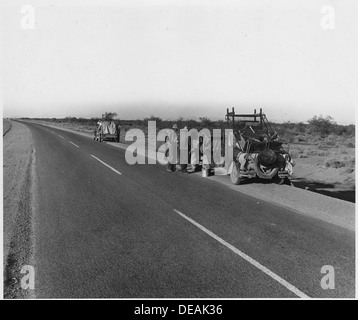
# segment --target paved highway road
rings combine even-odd
[[[37,298],[109,297],[116,298],[239,298],[254,297],[258,298],[337,297],[353,297],[355,276],[354,232],[242,194],[223,185],[194,174],[168,173],[163,165],[128,165],[125,160],[125,151],[105,143],[101,144],[81,135],[38,125],[26,123],[32,133],[36,152],[34,220],[35,247],[34,256],[36,276],[35,294]],[[335,289],[321,289],[321,268],[326,265],[333,266],[335,271]]]

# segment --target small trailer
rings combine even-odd
[[[232,184],[239,185],[243,179],[257,177],[261,179],[271,180],[281,184],[289,181],[288,178],[292,175],[293,169],[293,163],[290,155],[287,150],[283,147],[284,141],[278,138],[277,133],[270,127],[266,117],[261,108],[258,114],[255,109],[253,114],[236,114],[233,107],[231,112],[227,109],[226,119],[228,127],[233,130],[233,160],[226,163]]]
[[[98,129],[94,130],[94,140],[99,141],[97,142],[108,141],[113,141],[118,143],[120,140],[120,126],[114,121],[100,121],[99,124],[100,122]]]

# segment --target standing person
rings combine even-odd
[[[97,123],[98,126],[97,131],[100,131],[101,129],[102,124],[102,120],[99,120]]]
[[[116,127],[117,125],[117,142],[120,142],[120,134],[121,130],[121,126],[117,121]]]
[[[182,150],[181,150],[179,145],[178,151],[179,149],[178,158],[179,160],[180,158],[180,152],[185,152],[183,151],[187,150],[188,155],[187,159],[187,163],[180,164],[182,174],[183,173],[187,173],[188,167],[188,163],[190,163],[190,140],[188,136],[188,129],[186,125],[182,130],[183,131],[186,133],[185,138],[185,139],[183,142],[187,149]],[[180,142],[180,139],[179,140]]]
[[[94,130],[94,139],[96,139],[100,141],[101,135],[102,120],[100,120],[102,119],[98,120],[97,125],[98,126],[97,129]]]
[[[168,158],[167,171],[172,172],[176,171],[176,164],[178,160],[178,152],[175,158],[174,154],[174,150],[179,151],[178,150],[179,146],[179,141],[178,136],[179,130],[177,124],[173,124],[173,131],[170,131],[168,137],[167,141],[170,146],[171,146],[173,152],[169,152],[169,150],[167,150],[166,155]]]
[[[199,139],[192,139],[192,137],[189,137],[190,143],[190,161],[192,169],[193,173],[194,172],[198,171],[199,167],[200,158],[199,143]]]
[[[212,139],[204,132],[202,138],[202,146],[201,144],[202,152],[202,170],[206,170],[207,174],[209,175],[211,168],[211,164],[212,158],[211,160],[212,154],[212,147],[211,149],[212,143]]]

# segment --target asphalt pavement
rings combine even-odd
[[[105,143],[100,143],[78,134],[34,124],[25,123],[32,132],[35,150],[35,191],[33,209],[35,244],[34,256],[36,277],[35,297],[40,298],[245,298],[355,297],[355,236],[353,231],[238,192],[221,184],[194,174],[170,173],[161,164],[129,165],[125,159],[125,151]],[[323,266],[332,266],[335,272],[334,289],[323,289],[320,282],[325,275],[321,271]]]

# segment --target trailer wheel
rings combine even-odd
[[[234,163],[232,170],[230,174],[230,178],[232,183],[235,185],[239,185],[241,181],[241,179],[239,171],[237,167],[237,165],[238,164]]]

